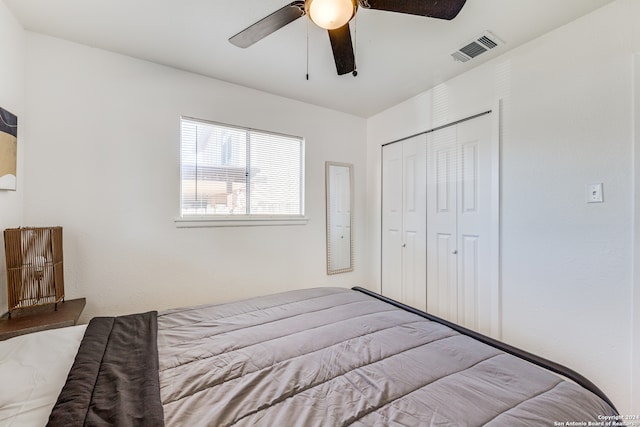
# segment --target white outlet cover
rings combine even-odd
[[[586,184],[586,199],[587,203],[603,203],[603,183],[597,183],[593,184]]]

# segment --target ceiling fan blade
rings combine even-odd
[[[360,2],[360,5],[365,8],[375,9],[414,15],[450,20],[454,19],[465,4],[466,0],[366,0]]]
[[[233,44],[242,48],[246,48],[304,15],[305,16],[304,1],[298,0],[287,5],[257,22],[228,39]]]
[[[338,75],[346,74],[355,70],[355,58],[353,49],[349,25],[348,23],[338,29],[328,30],[330,40],[332,48],[337,71]]]

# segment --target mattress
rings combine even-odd
[[[613,407],[590,390],[458,330],[361,292],[340,288],[316,288],[288,292],[224,304],[182,308],[122,317],[92,319],[67,379],[50,388],[61,390],[48,425],[144,425],[193,426],[535,426],[596,422],[618,415]],[[30,425],[45,425],[45,420]]]

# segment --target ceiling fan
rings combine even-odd
[[[455,18],[467,0],[297,0],[283,7],[243,30],[228,39],[233,44],[242,48],[246,48],[304,15],[309,15],[310,19],[318,26],[328,30],[331,45],[338,75],[350,73],[357,75],[355,64],[355,59],[349,26],[349,22],[355,15],[359,7],[366,9],[374,9],[448,20]]]

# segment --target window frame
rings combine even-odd
[[[174,221],[177,228],[225,227],[250,226],[268,226],[305,225],[309,219],[306,215],[305,190],[306,182],[305,153],[305,139],[302,137],[242,126],[234,125],[182,115],[179,122],[179,182],[178,216]],[[182,215],[183,194],[182,175],[183,171],[182,158],[182,121],[188,121],[240,130],[246,132],[253,132],[289,138],[295,138],[300,140],[300,174],[301,178],[300,189],[300,206],[301,214],[240,214],[224,215],[220,214]]]

